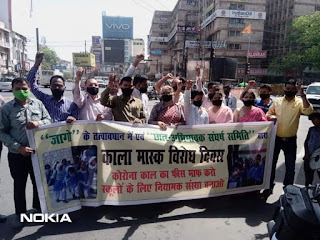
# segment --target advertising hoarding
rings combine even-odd
[[[120,39],[133,39],[133,18],[131,17],[118,17],[102,16],[102,22],[103,38]]]
[[[95,67],[95,55],[91,53],[73,53],[73,64],[74,66],[89,67]]]
[[[124,40],[104,40],[104,62],[107,63],[123,63],[124,61]]]
[[[248,57],[251,58],[263,59],[267,58],[267,51],[265,50],[255,50],[257,51],[251,50],[253,51],[249,51]]]
[[[101,37],[99,36],[92,36],[92,45],[95,46],[100,45],[101,41]]]

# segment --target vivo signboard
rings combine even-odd
[[[103,38],[116,39],[133,39],[133,18],[131,17],[118,17],[102,16],[103,36]]]

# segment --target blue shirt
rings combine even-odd
[[[258,107],[263,110],[265,114],[268,112],[269,108],[273,103],[273,101],[271,98],[269,104],[265,104],[262,100],[256,100],[255,105],[257,107]]]
[[[48,111],[51,117],[53,122],[57,122],[64,121],[70,116],[74,117],[74,118],[78,119],[78,107],[75,103],[68,99],[63,97],[58,102],[53,96],[53,95],[46,94],[39,90],[39,86],[36,83],[36,74],[38,69],[34,67],[30,70],[27,79],[30,85],[31,91],[37,99],[38,99],[43,102],[44,105]]]

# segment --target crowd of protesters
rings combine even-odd
[[[320,139],[320,113],[313,113],[313,107],[308,101],[301,87],[292,80],[285,83],[285,96],[274,101],[270,98],[272,89],[269,85],[262,85],[259,90],[261,100],[257,100],[255,94],[249,89],[255,85],[252,81],[243,92],[240,99],[244,106],[237,110],[237,98],[231,94],[231,87],[226,85],[221,87],[209,82],[205,91],[200,78],[200,69],[197,69],[197,77],[194,81],[168,74],[155,83],[155,89],[161,97],[161,101],[150,110],[148,106],[147,87],[147,78],[139,75],[134,76],[134,72],[140,61],[144,59],[143,55],[138,55],[121,80],[114,74],[110,75],[108,84],[105,90],[99,95],[99,85],[96,79],[88,78],[85,82],[84,92],[81,92],[80,84],[84,74],[82,69],[77,69],[73,94],[73,101],[64,97],[65,85],[65,79],[61,76],[53,76],[50,81],[50,87],[52,94],[44,94],[36,83],[36,75],[44,56],[42,52],[36,55],[35,63],[28,75],[27,79],[17,78],[12,81],[14,100],[6,103],[0,108],[0,140],[9,150],[8,158],[11,175],[14,181],[14,195],[15,211],[17,218],[16,227],[23,227],[18,215],[26,212],[26,201],[25,192],[27,179],[30,174],[33,186],[33,207],[36,212],[40,212],[40,205],[31,160],[31,155],[35,150],[30,148],[25,129],[33,129],[46,124],[64,121],[69,124],[78,120],[91,120],[100,121],[105,120],[127,122],[134,124],[149,124],[158,125],[161,130],[166,130],[168,126],[212,124],[220,124],[267,121],[276,120],[278,124],[270,186],[261,196],[267,197],[271,194],[274,184],[276,165],[280,151],[284,150],[286,171],[284,185],[293,184],[295,172],[296,151],[297,147],[296,137],[301,114],[311,115],[311,119],[315,125],[309,132],[306,142],[306,152],[305,161],[309,160],[313,152],[318,148],[309,145],[320,143],[317,139]],[[60,189],[57,172],[64,168],[62,163],[55,167],[55,188],[57,192],[57,201],[64,200],[65,198],[60,199]],[[308,173],[308,180],[306,184],[311,184],[313,172],[306,168]],[[63,173],[63,179],[73,174],[72,171]],[[31,91],[37,99],[30,99]],[[0,215],[0,221],[4,221],[5,217]],[[54,173],[50,173],[49,182]],[[73,191],[76,198],[79,194]],[[86,191],[82,191],[82,195],[86,195]]]

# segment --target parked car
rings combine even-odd
[[[104,80],[102,80],[98,79],[97,81],[99,85],[99,88],[106,88],[106,85]]]
[[[309,101],[313,106],[315,108],[320,108],[320,82],[316,82],[311,84],[307,87],[306,94],[306,96]]]
[[[12,82],[13,78],[0,78],[0,92],[4,90],[8,91],[12,91]]]

